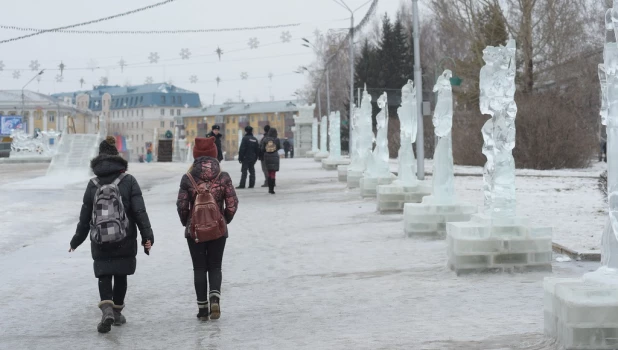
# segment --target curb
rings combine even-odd
[[[554,242],[552,242],[552,248],[554,252],[561,254],[567,255],[572,259],[578,261],[588,261],[599,262],[601,259],[601,253],[579,253],[575,251]]]

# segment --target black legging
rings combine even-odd
[[[124,305],[124,300],[126,295],[127,289],[127,275],[107,275],[99,277],[99,290],[101,301],[106,300],[113,300],[115,305]],[[112,276],[114,284],[112,288]]]
[[[222,278],[221,265],[226,241],[226,237],[215,240],[196,244],[194,240],[188,238],[187,240],[192,260],[194,272],[194,282],[197,299],[198,302],[204,302],[208,301],[209,294],[208,285],[208,279],[210,282],[210,292],[220,293],[221,289]]]

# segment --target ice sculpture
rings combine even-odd
[[[317,118],[313,118],[312,131],[312,148],[311,152],[314,154],[320,152],[318,141],[318,125],[319,123]]]
[[[409,187],[416,186],[418,182],[416,175],[416,161],[412,147],[412,143],[416,142],[417,130],[417,122],[416,93],[414,85],[412,81],[408,80],[407,84],[402,87],[402,100],[401,105],[398,109],[398,115],[400,122],[400,147],[398,155],[398,175],[397,184]]]
[[[437,100],[433,118],[435,136],[439,139],[434,155],[433,188],[433,199],[439,203],[448,203],[453,202],[455,198],[453,161],[452,152],[452,136],[451,132],[452,128],[453,106],[452,89],[450,81],[453,73],[449,70],[445,70],[438,79],[433,90],[437,95]]]
[[[61,133],[53,130],[47,131],[39,131],[37,137],[33,137],[21,130],[16,129],[11,131],[10,136],[12,140],[11,145],[11,157],[20,156],[32,156],[36,155],[49,157],[55,154],[56,149],[50,146],[50,140],[53,138],[56,144]]]
[[[364,176],[371,178],[390,177],[390,173],[388,160],[389,160],[388,140],[387,136],[388,128],[388,112],[387,93],[385,92],[377,101],[378,106],[381,110],[376,117],[377,128],[376,145],[372,155],[369,159]]]
[[[483,58],[487,64],[480,71],[480,109],[483,114],[488,114],[492,118],[483,126],[483,136],[485,140],[483,152],[487,157],[487,163],[484,169],[484,191],[491,191],[485,194],[485,212],[495,218],[506,218],[515,216],[515,166],[512,151],[515,145],[515,120],[517,109],[514,98],[516,88],[515,81],[516,66],[515,57],[516,50],[515,41],[510,39],[505,47],[496,47],[488,46],[483,52]]]
[[[328,132],[328,119],[325,115],[321,118],[320,131],[320,150],[323,154],[324,153],[328,151],[327,144],[327,140],[328,140],[327,136]]]
[[[336,160],[341,158],[341,140],[340,117],[340,111],[332,112],[329,118],[329,126],[330,148],[329,155],[328,159]]]
[[[243,136],[244,138],[243,132],[240,128],[238,131],[238,146],[239,150],[242,142]]]
[[[618,268],[618,46],[616,42],[615,30],[618,20],[618,5],[615,1],[613,10],[608,10],[606,14],[606,42],[604,46],[604,64],[599,65],[599,74],[602,96],[602,104],[600,112],[602,124],[606,125],[607,141],[607,166],[608,172],[607,176],[609,215],[602,237],[602,264],[614,269]]]
[[[372,129],[372,113],[371,96],[367,91],[365,86],[361,105],[357,110],[354,121],[355,125],[355,135],[353,139],[356,144],[354,151],[355,155],[349,168],[349,170],[354,171],[365,172],[368,160],[371,156],[374,137]]]

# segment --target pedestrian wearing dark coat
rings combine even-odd
[[[270,194],[275,194],[274,189],[276,185],[276,174],[279,170],[280,161],[280,157],[278,152],[281,148],[280,141],[277,137],[277,130],[274,128],[270,128],[267,136],[262,140],[261,151],[263,155],[265,166],[268,172],[268,185]]]
[[[97,327],[99,332],[106,333],[111,329],[111,324],[120,325],[127,321],[121,313],[124,307],[124,301],[127,289],[127,276],[135,273],[136,267],[136,256],[138,251],[137,236],[138,227],[141,235],[141,243],[147,254],[154,243],[154,238],[141,190],[137,180],[131,175],[126,173],[128,166],[127,161],[120,157],[113,137],[109,137],[99,145],[99,155],[92,160],[90,165],[100,184],[104,185],[113,183],[121,174],[126,174],[117,185],[129,223],[126,231],[127,237],[120,242],[99,244],[91,241],[91,251],[95,277],[99,278],[100,308],[103,314],[102,320]],[[84,194],[82,206],[76,232],[70,243],[70,253],[78,248],[89,235],[95,196],[98,187],[90,180]]]
[[[197,298],[198,310],[197,317],[201,320],[218,319],[221,313],[220,304],[222,276],[221,268],[223,254],[228,233],[227,231],[224,237],[211,241],[196,243],[191,237],[190,229],[191,212],[197,196],[197,192],[186,173],[181,179],[177,202],[177,209],[180,220],[185,229],[185,235],[191,256],[194,270],[194,285]],[[218,205],[221,213],[228,224],[232,221],[237,210],[238,200],[229,173],[221,171],[219,162],[215,159],[216,149],[211,139],[196,138],[193,153],[195,160],[189,172],[199,187],[203,184],[207,187]],[[210,283],[210,289],[208,289],[208,279]],[[210,301],[210,313],[208,306]]]
[[[269,129],[270,131],[270,127],[269,125],[265,125],[263,130],[264,130],[263,138],[262,139],[260,143],[260,154],[259,159],[261,162],[261,167],[265,177],[264,184],[260,187],[268,187],[268,171],[265,164],[263,154],[261,151],[261,148],[264,140],[267,136]]]
[[[288,139],[286,138],[283,143],[283,147],[285,155],[285,158],[288,158],[291,148],[291,145]]]
[[[211,132],[206,135],[206,137],[214,137],[215,139],[215,144],[217,148],[217,153],[216,158],[220,163],[223,159],[222,146],[221,138],[224,136],[220,132],[220,128],[217,124],[213,125],[211,129],[212,129]]]
[[[249,125],[244,128],[246,133],[241,142],[238,159],[242,165],[241,170],[241,176],[240,183],[237,189],[244,189],[247,177],[247,172],[249,172],[249,188],[254,188],[256,179],[255,170],[255,164],[258,159],[260,150],[258,141],[253,135],[253,128]]]

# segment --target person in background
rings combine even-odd
[[[294,146],[295,145],[291,144],[290,149],[290,157],[293,158],[294,158]]]
[[[289,156],[291,146],[289,140],[286,138],[283,143],[283,147],[285,155],[285,158],[288,158]]]
[[[220,163],[223,159],[222,146],[221,139],[224,135],[220,133],[220,128],[217,124],[213,125],[211,129],[212,129],[211,132],[206,135],[206,137],[214,137],[215,139],[215,144],[217,148],[217,154],[216,158]]]
[[[280,160],[280,156],[278,151],[281,149],[280,141],[277,136],[277,130],[274,128],[270,128],[266,137],[262,140],[262,144],[261,149],[263,156],[265,165],[268,171],[268,185],[270,194],[275,194],[274,189],[276,185],[276,174],[279,170]]]
[[[270,125],[265,125],[263,131],[264,129],[264,137],[263,137],[261,142],[260,143],[260,150],[259,159],[261,162],[261,167],[265,177],[264,184],[260,187],[268,187],[268,171],[265,164],[264,159],[264,155],[262,151],[261,151],[264,139],[266,138],[268,133],[270,129]]]
[[[242,165],[241,170],[241,176],[240,183],[237,189],[244,189],[245,187],[247,176],[247,172],[249,172],[249,188],[254,188],[256,179],[255,168],[255,163],[256,163],[260,153],[259,144],[253,133],[253,128],[249,125],[244,128],[246,133],[241,142],[238,159]]]
[[[76,232],[71,241],[69,252],[72,252],[80,246],[90,234],[91,238],[91,254],[94,261],[94,273],[98,281],[98,285],[101,301],[98,305],[102,312],[102,318],[97,327],[98,332],[105,333],[110,332],[112,324],[118,326],[126,323],[126,318],[121,313],[124,307],[124,301],[127,290],[127,276],[136,273],[136,256],[138,251],[137,236],[138,227],[141,235],[141,244],[144,248],[145,253],[149,254],[151,248],[154,243],[154,237],[140,187],[136,179],[131,175],[126,173],[128,166],[127,161],[120,156],[113,137],[108,137],[99,145],[99,155],[91,160],[90,166],[97,177],[88,183],[84,196]],[[94,240],[90,221],[105,220],[105,215],[113,213],[115,208],[105,207],[103,212],[98,208],[99,204],[95,207],[95,198],[100,186],[116,184],[122,203],[123,213],[114,212],[128,219],[128,225],[125,231],[125,237],[114,227],[107,226],[108,222],[103,221],[96,228],[100,230],[100,236],[113,237],[121,240],[98,243]],[[99,216],[95,219],[94,212]]]
[[[222,237],[211,241],[196,243],[191,237],[190,227],[191,211],[196,201],[197,193],[188,175],[184,174],[181,179],[177,202],[177,209],[180,220],[185,229],[185,235],[193,264],[194,276],[194,285],[197,298],[198,311],[197,318],[203,321],[210,319],[219,319],[221,314],[220,304],[222,277],[222,260],[228,232]],[[198,186],[206,184],[227,224],[231,222],[237,210],[238,201],[231,178],[227,172],[222,172],[219,163],[215,158],[218,153],[212,138],[196,138],[193,153],[195,161],[187,173],[191,175]],[[208,281],[210,281],[210,289],[208,289]]]

